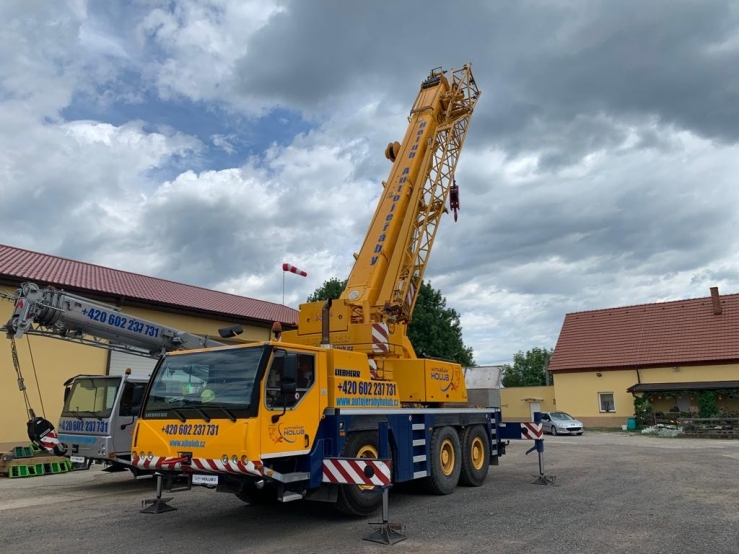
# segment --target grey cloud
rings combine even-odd
[[[739,138],[739,49],[719,46],[739,33],[739,10],[728,1],[672,2],[618,2],[562,3],[534,2],[400,3],[385,11],[368,4],[326,1],[290,3],[288,12],[277,16],[251,39],[248,56],[239,61],[237,91],[247,96],[256,96],[307,109],[329,108],[331,99],[348,93],[379,94],[407,101],[428,69],[437,65],[459,65],[471,59],[483,95],[470,133],[476,142],[491,142],[512,155],[525,151],[545,151],[540,165],[543,171],[571,164],[589,151],[619,140],[621,131],[601,117],[605,116],[616,123],[652,116],[659,124],[688,129],[698,134],[733,143]]]

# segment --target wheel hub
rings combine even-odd
[[[442,444],[440,450],[440,463],[442,472],[447,476],[452,474],[455,464],[455,455],[453,443],[447,438]]]

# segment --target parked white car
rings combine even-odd
[[[557,411],[551,412],[541,412],[541,420],[544,433],[549,433],[553,435],[562,434],[569,434],[582,435],[584,428],[583,423],[574,418],[566,412]]]

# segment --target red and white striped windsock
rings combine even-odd
[[[283,272],[289,272],[297,274],[301,276],[306,277],[307,276],[307,272],[303,271],[292,265],[284,262],[282,266]]]

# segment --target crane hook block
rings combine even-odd
[[[396,142],[389,143],[385,151],[386,158],[392,162],[395,162],[400,150],[401,146],[399,142],[395,141]]]
[[[457,222],[457,212],[460,208],[459,197],[459,188],[454,179],[452,186],[450,188],[450,195],[449,193],[450,201],[450,207],[454,213],[454,221]]]

